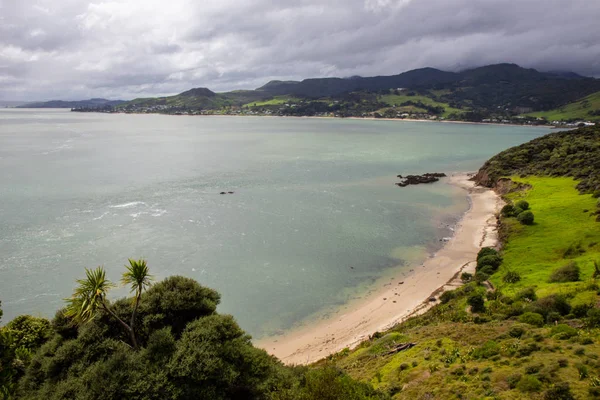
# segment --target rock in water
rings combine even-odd
[[[446,173],[426,173],[422,175],[408,175],[404,177],[401,175],[397,175],[402,181],[395,184],[400,187],[405,187],[409,185],[413,185],[427,183],[433,183],[439,181],[439,178],[446,177]]]

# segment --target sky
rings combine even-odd
[[[0,0],[0,100],[18,100],[83,99],[93,97],[120,99],[175,94],[193,87],[207,87],[215,91],[258,88],[272,79],[297,80],[311,77],[392,75],[416,68],[431,67],[454,71],[495,63],[509,62],[544,71],[567,70],[600,78],[600,0],[218,0]]]

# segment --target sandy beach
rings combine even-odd
[[[447,178],[447,183],[461,187],[469,197],[471,206],[457,225],[454,236],[435,254],[430,257],[421,265],[415,267],[409,275],[395,278],[371,295],[346,310],[340,311],[330,318],[312,323],[285,334],[260,340],[255,344],[277,357],[287,364],[307,364],[321,359],[348,347],[352,348],[369,337],[373,332],[385,330],[413,315],[424,312],[436,303],[429,301],[431,297],[438,297],[441,292],[460,284],[459,276],[462,271],[474,272],[477,251],[484,246],[493,246],[497,244],[496,220],[495,215],[503,204],[499,196],[488,188],[476,187],[467,174],[458,174]]]

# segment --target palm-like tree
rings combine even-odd
[[[129,265],[125,265],[127,271],[123,273],[121,281],[124,285],[129,285],[132,293],[134,293],[134,298],[133,300],[134,306],[130,322],[130,328],[134,331],[136,314],[138,309],[139,303],[143,290],[151,286],[153,277],[149,273],[146,261],[142,259],[138,260],[129,259]]]
[[[144,260],[136,261],[129,259],[130,266],[126,266],[127,270],[123,275],[122,282],[131,286],[132,292],[135,292],[134,307],[130,324],[128,324],[124,321],[112,310],[107,302],[106,297],[109,289],[115,286],[112,282],[107,279],[105,270],[101,266],[94,269],[86,269],[86,278],[77,280],[78,285],[69,299],[66,299],[68,303],[65,314],[69,317],[73,318],[76,323],[81,324],[88,322],[94,319],[99,310],[107,313],[117,320],[125,330],[129,334],[133,348],[137,349],[138,347],[134,329],[135,318],[139,303],[142,291],[150,285],[152,277],[148,272],[147,264]]]

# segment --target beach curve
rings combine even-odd
[[[410,317],[424,312],[437,303],[430,301],[430,297],[436,297],[444,291],[460,285],[460,272],[474,272],[476,255],[481,246],[494,246],[498,243],[496,214],[504,204],[499,195],[487,188],[477,186],[470,180],[471,174],[460,173],[451,175],[446,182],[466,191],[470,201],[470,207],[457,224],[453,237],[437,252],[429,258],[410,275],[394,278],[391,285],[387,285],[348,310],[326,319],[312,322],[282,335],[263,338],[257,342],[256,346],[261,347],[287,364],[308,364],[322,359],[347,347],[351,349],[370,337],[374,332],[386,330]]]

